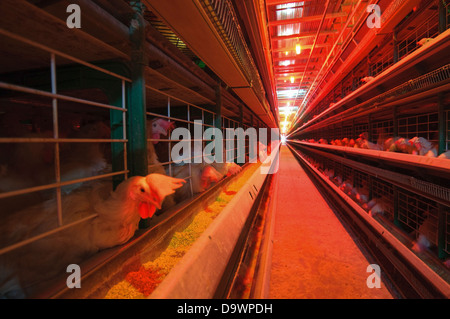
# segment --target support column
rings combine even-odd
[[[447,27],[446,15],[447,17],[446,8],[442,0],[440,0],[438,1],[439,5],[438,11],[439,13],[439,32],[440,34],[446,31]]]
[[[398,62],[399,58],[398,45],[398,40],[397,38],[398,34],[398,30],[396,27],[393,32],[393,60],[394,64]]]
[[[216,115],[215,116],[214,126],[217,128],[221,129],[222,127],[222,102],[222,91],[220,82],[216,88],[216,103],[214,111]]]
[[[442,93],[438,94],[438,102],[437,100],[438,108],[438,154],[440,154],[446,151],[446,123],[445,112],[444,107],[445,109],[445,103],[444,96]]]
[[[396,137],[398,136],[398,106],[394,106],[393,109],[393,136]]]
[[[444,205],[438,203],[438,235],[437,233],[438,241],[438,257],[442,259],[446,259],[449,255],[446,251],[446,244],[447,246],[446,239],[446,230],[447,220],[446,211]]]
[[[129,88],[128,127],[128,159],[130,176],[139,175],[143,176],[147,175],[148,170],[147,151],[146,122],[146,97],[144,69],[146,59],[144,50],[145,38],[145,21],[142,16],[143,6],[140,1],[133,1],[131,4],[135,12],[130,24],[130,38],[132,46],[131,69],[131,78],[132,82]]]

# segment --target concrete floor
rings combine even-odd
[[[302,299],[366,299],[393,298],[381,279],[381,288],[368,288],[366,279],[372,274],[366,270],[370,262],[358,247],[357,240],[349,234],[303,170],[287,146],[282,146],[279,171],[277,197],[274,204],[275,213],[273,245],[270,278],[269,298]]]

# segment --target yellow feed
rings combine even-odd
[[[143,264],[139,271],[128,273],[122,281],[112,287],[107,293],[104,298],[109,299],[136,299],[148,297],[151,293],[185,254],[223,209],[240,189],[243,185],[260,165],[252,165],[242,172],[242,176],[229,184],[220,194],[212,204],[199,212],[197,214],[192,221],[183,231],[175,233],[166,250],[160,254],[157,258],[152,261]]]

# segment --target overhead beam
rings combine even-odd
[[[315,48],[319,48],[330,47],[334,44],[332,43],[323,43],[321,44],[316,44]],[[312,47],[312,45],[304,45],[300,43],[302,52],[306,50],[310,50]],[[285,48],[276,48],[272,49],[272,52],[282,52],[288,50]]]
[[[272,37],[272,41],[280,40],[297,39],[295,38],[302,39],[310,37],[315,37],[317,34],[317,30],[316,32],[312,31],[313,32],[304,32],[297,34],[288,35],[280,36],[274,36]],[[339,33],[339,30],[323,30],[322,32],[321,30],[319,35],[330,35]]]
[[[273,62],[288,61],[294,61],[304,60],[308,58],[308,56],[304,56],[298,55],[300,56],[293,56],[291,57],[287,56],[279,57],[275,57],[273,58]],[[325,57],[326,55],[327,54],[316,53],[318,54],[313,54],[312,57],[317,58]],[[296,64],[295,62],[293,63]],[[286,66],[288,66],[287,64]]]
[[[298,63],[294,64],[291,64],[286,66],[278,65],[274,66],[274,69],[277,70],[281,70],[296,69],[300,67],[305,68],[306,63]],[[313,67],[311,68],[309,68],[309,70],[313,70],[315,68]]]
[[[292,3],[297,2],[293,0],[267,0],[266,4],[270,6],[272,5],[276,5]],[[310,2],[312,1],[303,1],[305,3]]]
[[[292,76],[297,77],[304,74],[308,74],[309,75],[318,73],[319,70],[311,70],[309,71],[304,71],[286,72],[279,72],[275,73],[279,76],[275,77],[277,78],[277,80],[281,79],[285,80],[283,79],[289,80]],[[283,76],[282,74],[288,74],[287,76]]]
[[[299,23],[315,21],[320,20],[322,19],[322,15],[316,15],[314,16],[308,16],[296,18],[279,20],[269,21],[269,26],[275,26],[282,25]],[[348,13],[344,12],[337,12],[335,13],[331,13],[326,15],[325,19],[332,19],[336,18],[347,17]]]

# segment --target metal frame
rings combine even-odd
[[[54,189],[56,192],[58,227],[9,246],[0,248],[0,255],[1,255],[35,241],[57,232],[94,218],[98,215],[95,214],[74,222],[64,225],[62,219],[63,213],[61,203],[62,197],[61,188],[65,186],[74,184],[102,179],[110,177],[123,175],[126,180],[128,172],[126,155],[124,157],[123,170],[113,172],[69,181],[61,181],[60,162],[60,151],[59,147],[61,143],[96,143],[100,142],[123,143],[125,151],[128,140],[126,136],[126,126],[125,115],[127,111],[127,107],[125,103],[125,96],[126,86],[131,80],[123,76],[53,49],[2,29],[0,29],[0,34],[28,45],[43,50],[49,54],[49,62],[51,73],[51,92],[26,87],[4,82],[0,82],[0,88],[7,90],[51,98],[52,102],[53,128],[53,138],[22,138],[18,137],[0,138],[0,143],[51,143],[55,144],[55,176],[56,182],[54,183],[0,193],[0,199],[46,190]],[[123,115],[123,139],[81,139],[59,138],[58,115],[59,108],[58,103],[59,100],[69,101],[106,109],[120,111]],[[56,57],[61,57],[69,60],[75,63],[100,72],[120,81],[122,89],[122,106],[120,107],[65,95],[58,94],[57,83],[57,72]]]
[[[335,176],[340,176],[343,181],[351,182],[353,187],[357,182],[368,183],[370,199],[382,198],[383,206],[386,210],[384,219],[404,232],[408,233],[411,240],[415,240],[422,233],[436,245],[437,256],[444,259],[449,256],[450,238],[450,228],[448,224],[450,217],[450,207],[430,198],[434,196],[443,196],[441,201],[450,201],[449,193],[441,194],[441,189],[430,189],[428,193],[430,197],[423,197],[418,192],[424,189],[415,182],[433,185],[429,183],[415,180],[413,184],[405,182],[410,178],[394,172],[386,173],[377,168],[371,168],[364,164],[356,164],[356,162],[317,150],[296,147],[297,151],[301,153],[311,163],[322,171],[326,168],[334,170]],[[418,229],[428,216],[432,229]],[[333,182],[339,187],[336,183],[336,178]],[[393,181],[399,179],[394,183]]]
[[[193,131],[194,120],[202,120],[202,134],[206,128],[215,128],[216,118],[220,118],[221,128],[223,133],[225,128],[235,128],[242,127],[245,129],[250,126],[243,124],[241,125],[240,121],[229,118],[225,116],[220,116],[215,112],[207,108],[198,106],[159,90],[148,85],[146,85],[146,89],[161,95],[167,99],[167,106],[165,114],[150,112],[148,109],[146,113],[147,119],[152,116],[152,119],[163,119],[172,122],[179,122],[187,125],[187,129],[192,133]],[[186,116],[184,117],[174,115],[173,104],[174,100],[184,105],[186,109]],[[173,143],[180,141],[171,138],[155,139],[147,136],[147,142],[159,142],[168,143],[168,152],[170,153]],[[168,161],[164,161],[158,164],[148,165],[149,169],[159,166],[168,167],[166,170],[169,176],[172,176],[172,169],[174,161],[170,160]],[[189,176],[185,178],[190,184],[191,196],[193,196],[191,178],[192,180],[192,163],[188,163],[189,167]],[[203,139],[201,139],[203,147],[207,143],[214,140]],[[200,112],[201,117],[195,116],[192,114],[194,110]],[[191,155],[185,159],[191,160],[195,158]],[[246,142],[246,154],[248,154],[248,146]],[[193,138],[192,137],[191,142],[198,141]],[[207,121],[208,116],[211,121]],[[224,141],[228,140],[224,136]],[[236,159],[237,155],[233,158]]]

